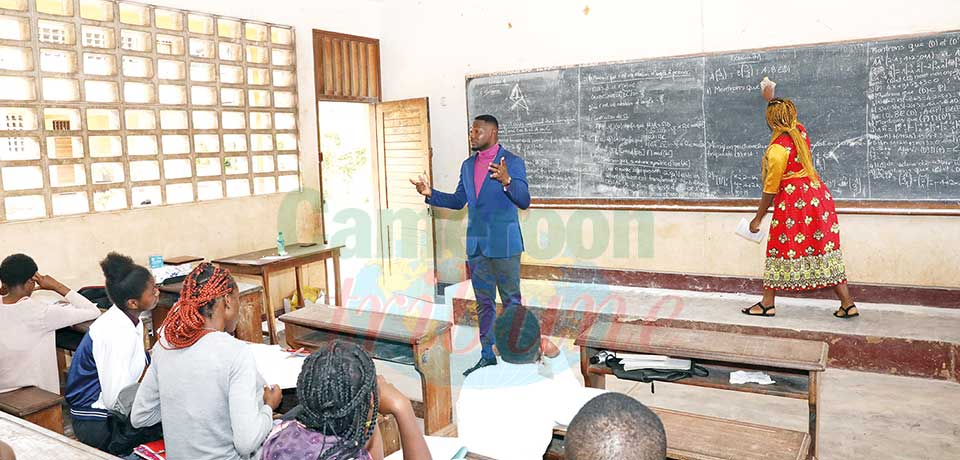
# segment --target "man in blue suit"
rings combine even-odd
[[[434,190],[423,176],[411,181],[428,205],[459,210],[468,205],[468,218],[466,248],[472,283],[478,305],[479,332],[482,349],[480,359],[465,375],[483,367],[498,364],[493,350],[494,340],[493,326],[496,315],[495,302],[497,289],[505,308],[521,305],[520,280],[520,255],[524,249],[517,209],[528,209],[531,199],[529,194],[524,160],[503,148],[498,142],[498,121],[492,115],[480,115],[474,120],[470,133],[470,146],[477,153],[467,158],[461,165],[460,178],[456,191],[452,194]]]

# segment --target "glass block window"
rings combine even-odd
[[[185,203],[296,190],[300,184],[294,35],[291,27],[116,0],[0,0],[0,222]]]

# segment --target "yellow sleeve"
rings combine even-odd
[[[763,193],[774,194],[778,193],[781,180],[785,171],[789,153],[785,147],[777,144],[770,145],[765,153],[763,163]]]

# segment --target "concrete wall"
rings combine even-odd
[[[456,186],[460,162],[468,155],[465,75],[553,66],[867,38],[958,29],[960,25],[960,2],[950,0],[810,1],[785,11],[768,2],[741,0],[603,1],[529,0],[491,0],[480,2],[461,0],[396,0],[385,3],[381,39],[385,99],[429,96],[431,107],[434,177],[437,188],[451,191]],[[622,211],[585,215],[580,211],[531,210],[522,214],[528,251],[524,262],[759,277],[762,271],[763,248],[730,236],[738,220],[749,213],[721,213]],[[850,279],[858,282],[960,287],[960,250],[954,241],[960,233],[960,217],[869,216],[841,215],[842,241]],[[462,279],[465,212],[437,212],[440,280],[450,282]],[[648,249],[616,252],[616,220],[635,221],[633,237]],[[601,235],[568,226],[571,221],[607,221],[594,227]],[[599,255],[579,249],[595,244],[607,249]],[[546,250],[530,250],[534,241]]]

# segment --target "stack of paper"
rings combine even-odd
[[[296,388],[298,379],[305,357],[297,356],[283,350],[279,345],[248,344],[254,354],[258,371],[268,385],[277,385],[282,389]]]
[[[762,225],[757,233],[750,232],[749,226],[749,222],[746,218],[742,218],[739,223],[735,231],[737,235],[755,243],[759,244],[766,238],[769,228],[763,225]]]
[[[640,354],[618,353],[616,357],[620,358],[625,371],[630,371],[640,369],[687,370],[691,368],[691,361],[686,359],[678,359],[660,355],[648,355]]]

